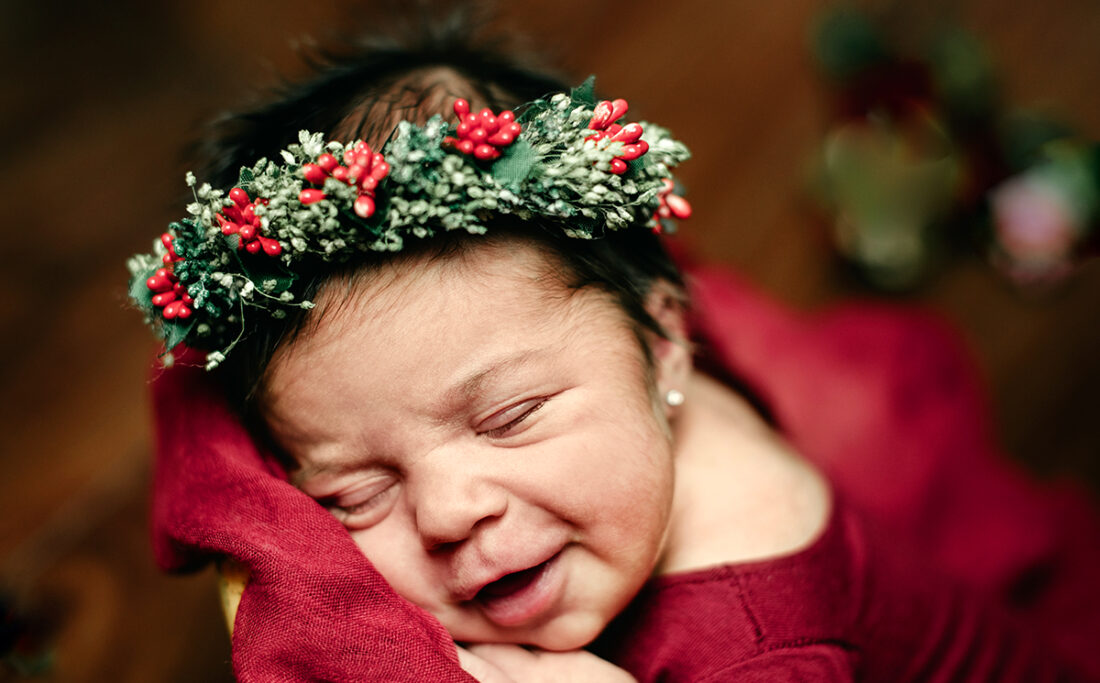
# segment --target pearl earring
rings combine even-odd
[[[669,389],[665,395],[665,401],[668,406],[673,407],[677,407],[683,404],[685,400],[685,396],[681,391],[674,389]]]

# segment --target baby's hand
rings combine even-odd
[[[538,650],[529,650],[516,645],[496,644],[478,644],[457,648],[461,666],[481,683],[545,683],[567,681],[574,683],[634,683],[635,679],[624,670],[584,650],[557,652]]]

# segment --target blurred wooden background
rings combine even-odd
[[[0,592],[18,614],[41,620],[54,661],[46,681],[231,681],[228,644],[209,573],[185,578],[161,577],[152,566],[146,534],[150,439],[145,381],[153,344],[138,315],[124,305],[125,257],[147,248],[166,223],[182,214],[182,146],[197,123],[281,75],[303,72],[291,42],[363,24],[372,3],[346,0],[219,2],[211,0],[93,3],[40,0],[32,3],[4,3],[0,39],[6,65],[0,97],[0,230]],[[869,296],[838,277],[804,194],[805,164],[829,122],[829,96],[808,54],[808,31],[824,0],[631,2],[547,1],[500,3],[503,23],[527,34],[578,79],[595,71],[605,92],[625,95],[638,110],[676,131],[696,153],[681,175],[697,213],[683,231],[697,253],[739,269],[776,296],[800,308],[820,308],[848,296]],[[930,306],[960,326],[988,380],[998,434],[1007,451],[1040,473],[1074,476],[1095,487],[1100,480],[1100,414],[1100,268],[1094,262],[1061,290],[1039,298],[1022,298],[978,259],[955,263],[906,305]],[[918,27],[948,14],[986,41],[999,65],[1010,102],[1051,107],[1093,139],[1100,137],[1100,4],[1092,0],[974,0],[909,4],[904,20]],[[17,675],[0,665],[0,679]]]

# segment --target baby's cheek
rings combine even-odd
[[[432,567],[424,561],[422,547],[414,532],[402,518],[402,512],[396,511],[380,523],[372,527],[350,532],[352,539],[366,558],[400,596],[426,609],[435,592],[430,588],[437,583],[432,575]]]
[[[656,515],[660,517],[670,503],[673,480],[671,457],[662,438],[628,438],[624,435],[620,438],[611,438],[599,445],[585,445],[574,470],[575,485],[588,497],[587,503],[593,505],[602,512],[602,521],[619,522],[640,532],[645,529],[637,526],[642,520]]]

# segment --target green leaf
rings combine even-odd
[[[129,283],[129,289],[128,293],[131,300],[138,306],[144,310],[151,311],[154,307],[151,300],[153,293],[146,284],[146,280],[155,274],[157,268],[155,267],[142,273],[134,274]]]
[[[169,232],[174,235],[173,248],[178,255],[184,259],[195,256],[195,250],[202,241],[202,231],[195,222],[189,219],[168,224]]]
[[[276,284],[271,293],[280,294],[291,289],[291,288],[297,280],[297,276],[287,276],[289,277],[277,278]]]
[[[184,341],[191,331],[195,323],[194,319],[190,318],[184,321],[174,320],[164,322],[163,327],[166,349],[171,350]]]
[[[243,166],[240,171],[238,180],[237,187],[245,188],[252,183],[255,177],[252,169]]]
[[[578,215],[570,219],[568,228],[577,232],[597,237],[602,237],[605,232],[605,225],[601,220]]]
[[[173,233],[178,239],[193,240],[202,240],[203,230],[196,219],[188,218],[183,219],[169,224],[169,231]]]
[[[290,289],[293,285],[297,278],[293,274],[280,277],[269,277],[262,281],[260,281],[263,291],[270,295],[278,295]],[[270,289],[266,285],[270,282],[274,282]]]
[[[583,83],[578,86],[571,89],[570,93],[570,97],[574,107],[581,105],[586,106],[590,108],[595,106],[596,100],[594,84],[595,80],[595,75],[590,75]]]
[[[528,123],[536,118],[544,112],[551,108],[547,99],[541,99],[521,105],[515,109],[516,117],[516,121],[525,127]]]
[[[376,208],[374,214],[368,219],[363,219],[349,207],[339,207],[338,212],[340,222],[352,229],[358,230],[375,237],[381,234],[381,224],[388,211],[389,198],[388,194],[375,195]]]
[[[282,263],[263,254],[250,255],[246,253],[236,252],[237,262],[240,268],[239,272],[243,273],[254,285],[258,290],[269,295],[276,296],[291,288],[298,278],[297,274],[285,268]],[[274,286],[270,289],[266,288],[263,283],[274,281]]]
[[[504,153],[492,166],[490,170],[491,175],[503,185],[513,192],[518,192],[523,182],[528,176],[534,166],[538,163],[539,159],[529,142],[521,136],[505,149]]]

